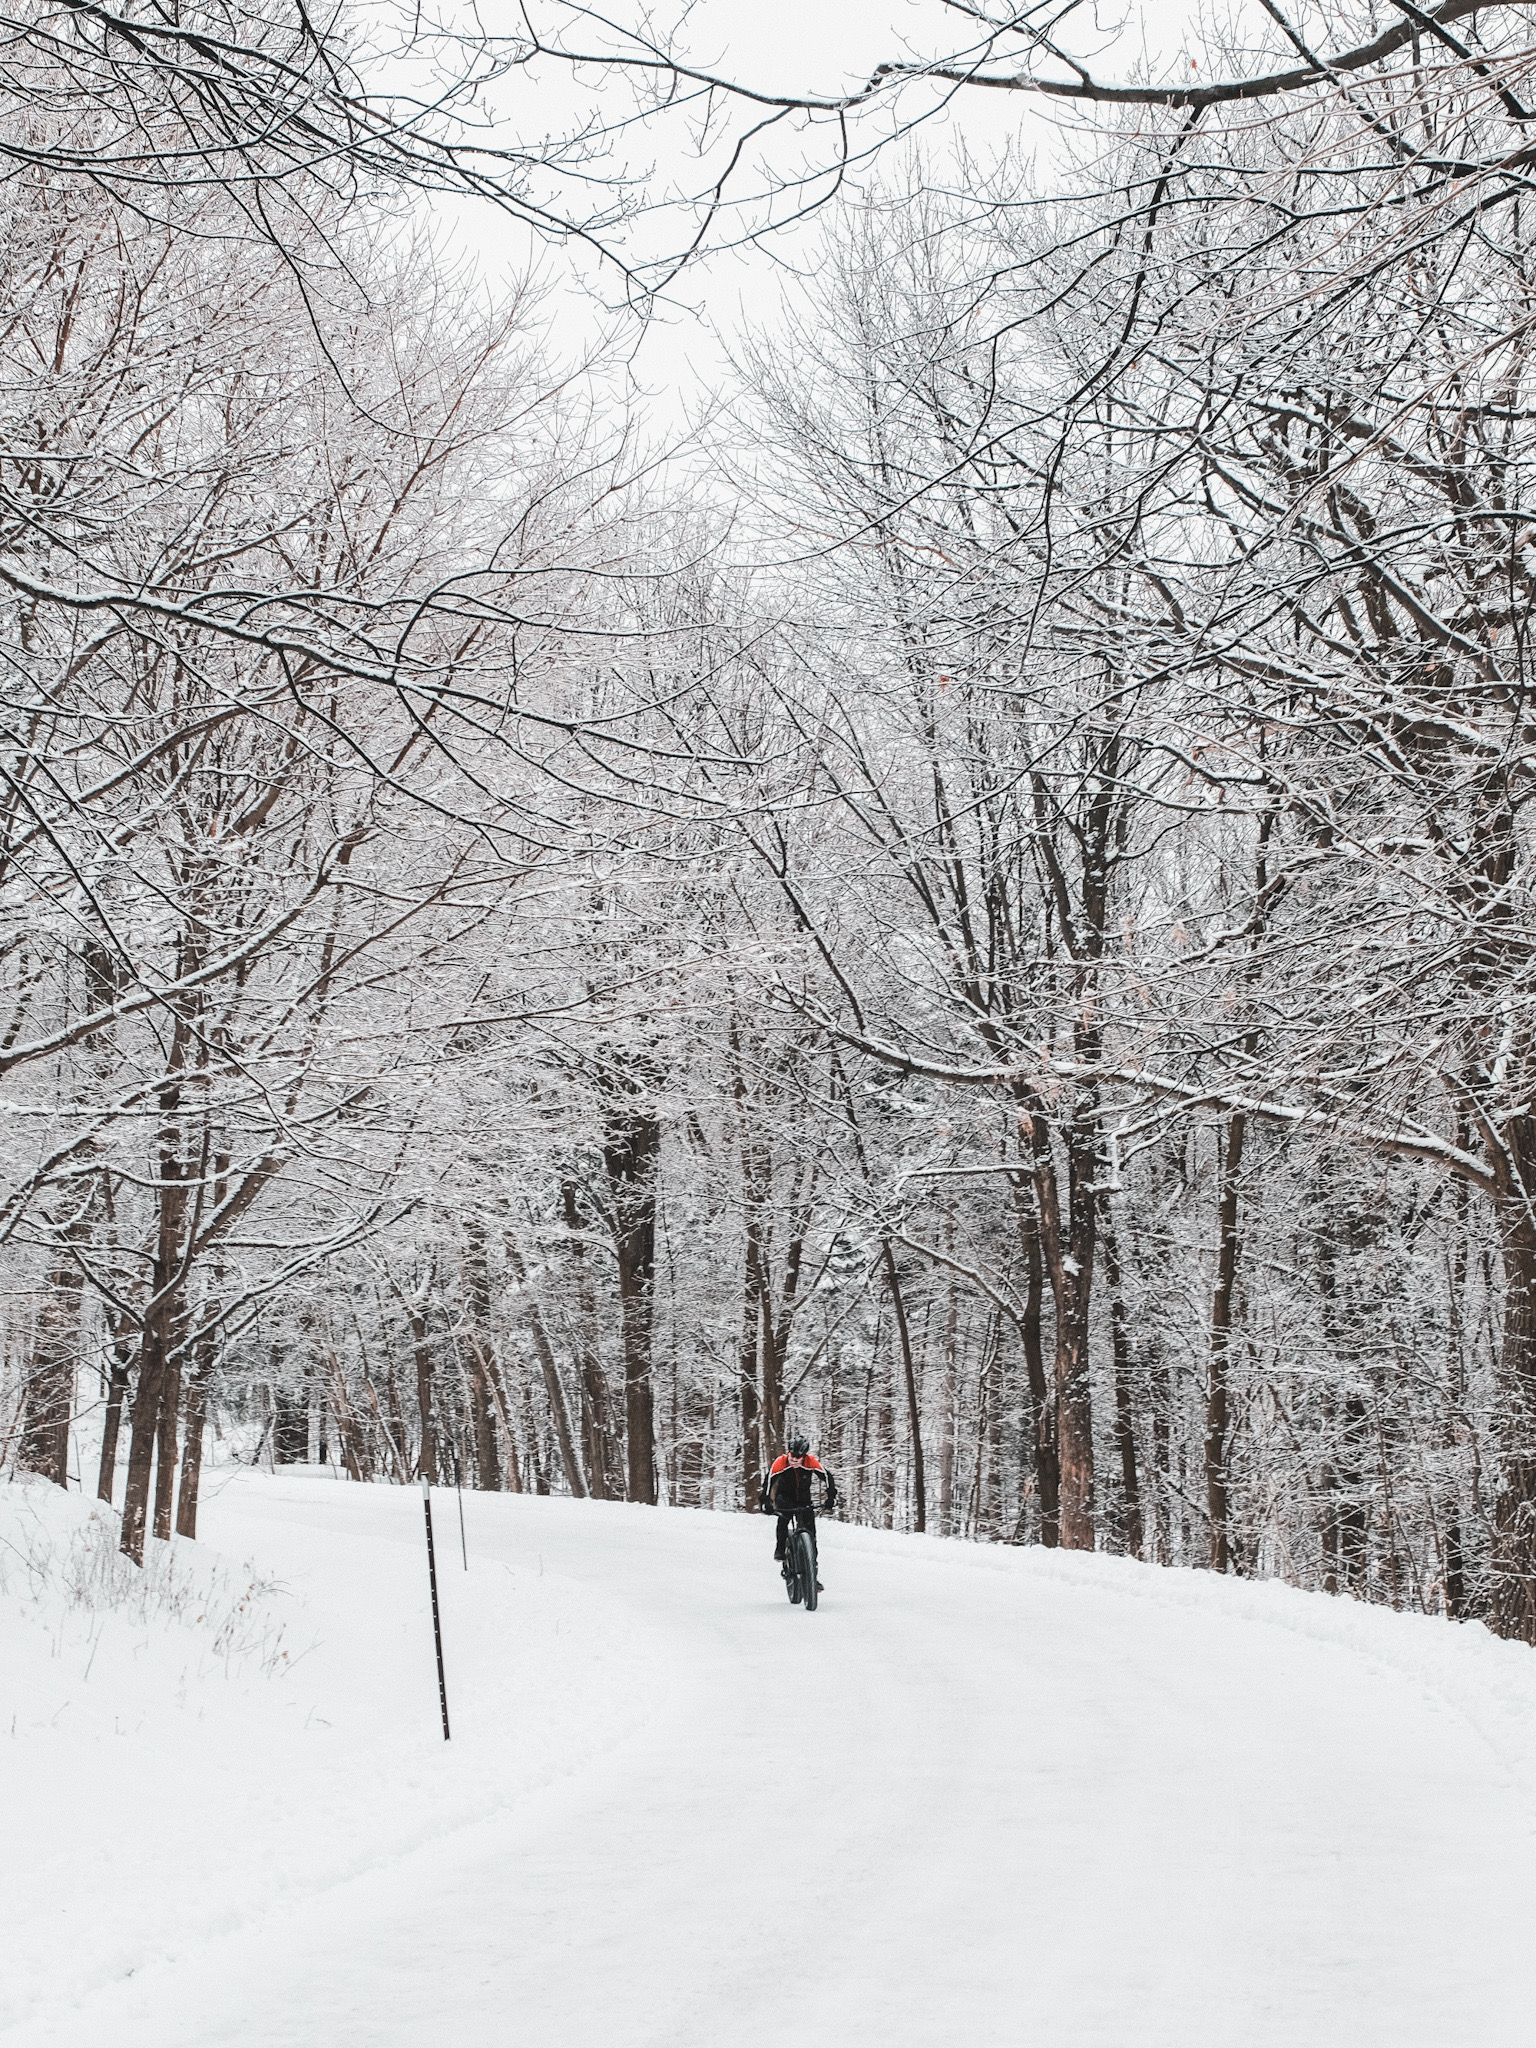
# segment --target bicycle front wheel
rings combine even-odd
[[[802,1530],[797,1534],[796,1543],[798,1565],[804,1603],[807,1612],[815,1612],[818,1602],[817,1577],[817,1564],[814,1539],[809,1531]]]

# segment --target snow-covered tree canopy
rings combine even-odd
[[[799,1424],[869,1522],[1276,1575],[1536,1638],[1536,1042],[1529,635],[1536,562],[1536,219],[1531,188],[1536,49],[1529,9],[1452,4],[1265,23],[1164,77],[1109,72],[1031,14],[962,7],[967,49],[879,53],[848,91],[772,92],[632,20],[532,7],[517,40],[263,7],[22,10],[0,66],[0,663],[0,1045],[4,1460],[120,1502],[125,1552],[195,1528],[205,1461],[334,1459],[352,1474],[738,1509]],[[576,364],[533,289],[491,292],[445,259],[426,226],[443,195],[498,208],[645,303],[714,247],[800,217],[784,317],[752,325],[686,450],[666,450],[624,385],[625,329]],[[951,125],[983,93],[1067,108],[1054,157],[896,151],[940,87]],[[699,121],[697,186],[613,169],[615,150]],[[517,86],[560,76],[586,96],[579,120],[519,129]],[[731,123],[797,133],[791,172]]]

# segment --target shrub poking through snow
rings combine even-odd
[[[83,1502],[49,1485],[19,1480],[0,1487],[0,1595],[44,1609],[117,1616],[136,1625],[170,1623],[207,1632],[213,1654],[239,1664],[251,1661],[270,1676],[290,1662],[283,1623],[271,1611],[270,1597],[280,1590],[278,1582],[261,1577],[250,1565],[235,1567],[174,1542],[149,1541],[142,1568],[127,1560],[120,1552],[120,1516],[104,1504]]]

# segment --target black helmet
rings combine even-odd
[[[802,1432],[798,1431],[791,1434],[787,1441],[787,1448],[789,1455],[797,1457],[806,1455],[810,1449],[810,1439]]]

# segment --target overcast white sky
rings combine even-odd
[[[688,50],[696,63],[771,92],[836,94],[867,78],[879,62],[947,53],[963,42],[964,18],[938,0],[698,0],[688,17]],[[698,409],[723,375],[722,335],[775,316],[786,271],[814,257],[816,227],[781,234],[749,254],[722,250],[687,272],[633,351],[633,373],[658,426],[667,430]],[[1048,181],[1058,116],[1033,97],[964,87],[947,99],[924,87],[900,103],[904,118],[921,116],[910,145],[942,160],[962,134],[968,148],[981,156],[1010,144],[1035,157]],[[1088,0],[1073,25],[1073,49],[1104,77],[1124,77],[1144,67],[1163,76],[1202,47],[1197,0]],[[520,75],[497,96],[501,135],[525,137],[564,126],[576,110],[594,105],[594,93],[553,66],[534,76]],[[489,279],[527,269],[531,244],[526,234],[489,207],[438,209],[435,224],[446,245],[471,253]],[[571,285],[572,274],[594,284],[594,267],[568,252],[544,252],[537,268],[551,284],[557,339],[574,352],[603,324],[589,291]],[[635,134],[626,162],[629,170],[654,167],[653,191],[699,188],[700,164],[680,123]],[[830,135],[795,135],[786,128],[774,132],[774,166],[781,171],[828,160]],[[671,248],[683,231],[682,216],[661,214],[636,239],[635,247]],[[515,29],[517,0],[488,0],[478,13],[485,30]],[[860,132],[869,143],[891,132],[891,116],[884,112]],[[1258,0],[1234,0],[1233,12],[1245,25]],[[639,0],[616,0],[614,16],[639,13]],[[600,288],[615,298],[619,281],[610,275]],[[663,0],[657,18],[676,18]],[[757,185],[743,178],[743,195]]]

